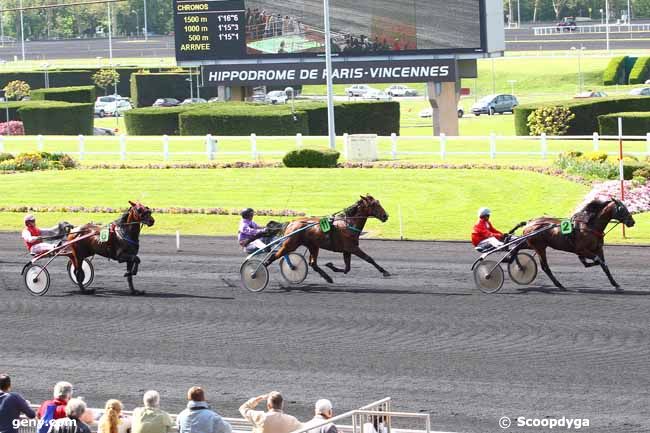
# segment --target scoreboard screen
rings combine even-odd
[[[174,13],[176,56],[178,64],[233,59],[241,60],[323,56],[324,51],[323,6],[322,0],[174,0]],[[358,0],[330,0],[331,43],[333,55],[345,57],[389,56],[450,53],[486,53],[485,20],[485,0]]]

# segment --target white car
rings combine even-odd
[[[180,105],[184,106],[186,105],[190,105],[207,103],[208,101],[202,98],[187,98],[181,102]]]
[[[100,117],[119,115],[132,108],[131,104],[127,98],[122,97],[119,95],[109,95],[105,96],[97,97],[94,108],[94,114]]]
[[[370,91],[375,91],[378,89],[374,89],[366,85],[362,84],[355,84],[345,89],[345,92],[347,96],[352,97],[361,97],[363,96]]]
[[[393,85],[385,89],[385,92],[390,96],[417,96],[417,90],[401,85]]]
[[[632,89],[629,93],[630,95],[643,96],[650,96],[650,87],[643,87],[645,88],[640,88]]]
[[[265,101],[266,103],[275,104],[286,104],[287,102],[287,97],[285,91],[279,90],[274,91],[268,92],[265,97]]]
[[[432,108],[428,108],[423,110],[419,113],[419,117],[424,118],[431,118],[432,116]],[[458,106],[457,111],[458,118],[462,118],[464,116],[464,112],[463,108],[459,107]]]
[[[393,98],[385,92],[377,89],[372,89],[371,87],[363,96],[362,94],[362,99],[370,100],[385,101],[389,101]]]

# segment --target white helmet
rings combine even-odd
[[[492,215],[491,214],[491,210],[488,208],[487,208],[484,207],[479,209],[478,214],[479,218]]]
[[[35,218],[33,214],[26,214],[24,218],[24,222],[25,224],[29,222],[35,222]]]

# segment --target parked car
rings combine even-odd
[[[365,95],[368,91],[375,90],[368,86],[363,84],[355,84],[345,89],[345,92],[348,96],[353,97],[360,97]]]
[[[120,114],[127,110],[131,109],[132,107],[128,99],[119,95],[115,94],[111,95],[97,97],[94,107],[94,114],[100,117],[111,116],[116,114]]]
[[[115,135],[115,131],[113,129],[102,127],[94,127],[93,130],[93,135],[98,136],[113,136]]]
[[[401,85],[393,85],[385,89],[385,92],[390,96],[417,96],[417,90]]]
[[[640,88],[632,89],[629,93],[630,95],[641,96],[650,96],[650,87],[643,87],[645,88]]]
[[[208,102],[209,103],[222,102],[226,102],[222,100],[221,101],[220,97],[213,97],[209,99]]]
[[[423,110],[419,113],[419,117],[424,118],[428,118],[432,117],[432,108],[428,108]],[[462,118],[464,116],[464,112],[463,108],[459,107],[457,109],[458,118]]]
[[[187,98],[181,102],[180,105],[189,105],[198,104],[207,103],[208,101],[202,98]]]
[[[362,99],[370,100],[385,101],[389,101],[393,98],[385,92],[377,89],[372,88],[368,88],[370,89],[363,95],[362,94]]]
[[[482,114],[487,114],[491,115],[499,113],[510,112],[512,113],[515,107],[519,104],[517,100],[513,95],[503,94],[496,95],[489,95],[484,97],[474,104],[472,106],[472,113],[479,117]]]
[[[287,97],[285,92],[281,90],[275,90],[277,91],[272,91],[267,93],[265,97],[265,101],[266,103],[275,104],[285,104],[287,101]]]
[[[574,96],[574,98],[579,99],[592,98],[596,98],[607,97],[607,93],[600,91],[586,91],[588,92],[583,92],[578,94]]]
[[[160,98],[156,100],[152,106],[157,107],[172,107],[177,106],[181,103],[177,99],[171,98]]]
[[[565,17],[556,25],[556,29],[558,32],[575,31],[576,31],[577,27],[577,25],[576,21],[574,17]]]

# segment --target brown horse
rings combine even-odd
[[[154,222],[150,209],[142,204],[129,201],[130,207],[121,217],[113,222],[106,228],[92,223],[76,228],[70,234],[67,240],[73,240],[78,236],[93,232],[95,235],[71,244],[71,251],[70,258],[74,266],[75,277],[82,293],[92,294],[95,290],[85,290],[83,283],[85,277],[82,265],[84,259],[94,255],[98,255],[127,264],[127,271],[124,276],[127,277],[128,284],[132,295],[142,295],[145,291],[136,291],[133,285],[132,277],[137,274],[140,261],[138,256],[141,225],[153,226]],[[100,240],[100,233],[102,229],[108,229],[108,238],[105,242]]]
[[[570,235],[561,234],[559,219],[544,217],[529,221],[522,232],[525,235],[550,224],[557,225],[552,228],[528,239],[527,246],[535,250],[539,256],[542,269],[559,289],[565,289],[553,275],[548,265],[546,254],[547,247],[576,254],[583,265],[587,268],[600,265],[613,286],[618,290],[619,286],[613,278],[605,261],[603,249],[605,229],[612,219],[631,227],[636,223],[625,205],[620,201],[613,198],[605,201],[595,200],[587,204],[572,217],[573,231]]]
[[[292,236],[285,240],[280,248],[268,261],[267,265],[302,246],[306,246],[310,253],[310,266],[329,283],[333,282],[332,278],[317,264],[319,249],[343,253],[345,269],[338,268],[331,263],[325,265],[335,272],[341,272],[347,274],[350,270],[351,255],[353,254],[371,264],[387,278],[391,274],[379,265],[359,247],[359,238],[368,218],[374,217],[383,222],[387,221],[388,215],[379,202],[371,196],[367,195],[351,206],[345,209],[331,219],[331,230],[325,234],[318,224]],[[318,218],[304,218],[289,223],[284,232],[286,236],[311,224],[320,223]]]

